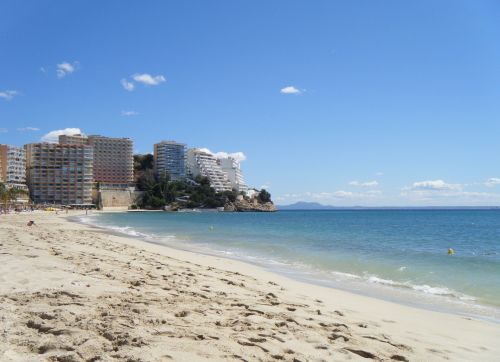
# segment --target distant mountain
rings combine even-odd
[[[293,204],[277,206],[278,210],[322,210],[333,209],[336,207],[324,205],[316,202],[297,202]]]

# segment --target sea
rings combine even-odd
[[[104,213],[82,216],[80,221],[102,228],[170,247],[241,260],[298,280],[422,308],[480,318],[500,323],[500,210],[436,210],[412,209],[390,210],[364,210],[282,211],[271,213],[185,212],[148,212]],[[448,254],[449,247],[455,251],[453,255]]]

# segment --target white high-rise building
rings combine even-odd
[[[154,145],[154,163],[155,171],[158,176],[168,174],[171,180],[175,181],[180,180],[184,180],[186,177],[186,145],[184,144],[173,141],[163,141]]]
[[[10,186],[26,189],[26,154],[24,148],[8,145],[0,145],[0,181]]]
[[[212,187],[218,192],[227,191],[232,191],[231,183],[219,164],[217,159],[214,155],[199,149],[193,148],[195,149],[189,149],[187,153],[187,166],[188,172],[191,177],[203,176],[208,178]]]
[[[245,183],[242,171],[241,172],[240,164],[237,160],[232,157],[228,157],[226,158],[222,158],[218,160],[222,170],[226,175],[231,184],[231,187],[238,192],[242,192],[246,193],[248,191],[248,187]]]

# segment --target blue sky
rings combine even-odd
[[[77,127],[87,134],[133,137],[137,153],[151,152],[153,143],[168,138],[216,151],[243,152],[247,159],[241,165],[250,186],[267,186],[278,204],[287,204],[301,199],[335,205],[500,205],[500,1],[441,0],[415,1],[242,1],[27,1],[5,0],[0,3],[0,142],[20,145],[37,141],[51,131]]]

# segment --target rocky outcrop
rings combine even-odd
[[[257,199],[241,199],[243,200],[238,200],[234,202],[227,203],[224,207],[224,211],[241,212],[274,212],[278,210],[272,202],[263,203],[259,203]]]

